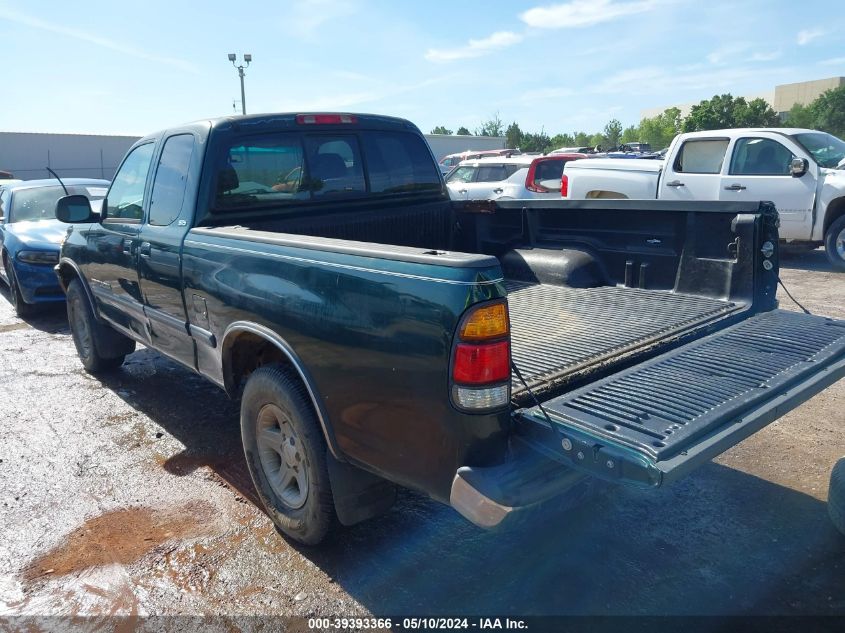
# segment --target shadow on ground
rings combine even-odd
[[[550,510],[537,516],[521,530],[505,533],[483,532],[463,520],[454,511],[414,493],[404,491],[389,514],[341,531],[322,548],[295,547],[357,600],[376,614],[668,614],[845,614],[845,543],[827,520],[825,504],[809,496],[712,462],[684,481],[664,490],[644,492],[614,488],[572,512]],[[240,447],[238,407],[219,389],[154,352],[143,349],[130,356],[122,370],[101,380],[106,385],[187,447],[161,465],[176,477],[206,465],[229,484],[234,492],[257,504]]]
[[[780,268],[793,269],[822,272],[837,272],[831,264],[822,248],[813,250],[799,249],[792,249],[782,246],[780,250]]]

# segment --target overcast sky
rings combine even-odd
[[[0,41],[4,49],[0,106],[0,131],[20,131],[142,134],[190,120],[233,113],[232,101],[241,98],[237,74],[227,59],[228,52],[251,52],[255,59],[246,76],[247,112],[305,110],[372,112],[407,117],[426,132],[436,125],[474,129],[497,113],[505,123],[517,121],[524,131],[598,131],[613,116],[627,125],[637,123],[641,109],[700,100],[718,93],[753,94],[772,89],[776,84],[845,75],[845,12],[840,1],[756,0],[706,3],[694,0],[581,0],[544,4],[528,1],[301,0],[202,2],[147,0],[143,2],[0,0]]]

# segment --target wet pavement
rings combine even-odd
[[[520,530],[494,534],[474,528],[449,508],[407,491],[387,515],[339,532],[322,548],[307,548],[285,541],[258,507],[239,444],[238,407],[221,390],[154,352],[139,348],[116,373],[99,379],[86,374],[77,360],[62,306],[24,321],[14,318],[5,286],[0,288],[0,615],[132,616],[264,614],[310,616],[378,615],[707,614],[845,614],[845,541],[828,522],[825,504],[829,469],[845,452],[845,382],[839,383],[674,486],[653,492],[606,488],[577,509],[551,508]],[[812,311],[845,319],[845,275],[830,272],[821,251],[785,259],[782,276],[793,294]]]

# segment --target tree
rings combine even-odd
[[[573,136],[566,133],[554,135],[550,140],[550,146],[553,148],[564,148],[574,146],[576,142]]]
[[[680,133],[682,125],[681,113],[678,108],[670,108],[655,117],[647,118],[642,119],[639,126],[639,141],[645,142],[649,143],[654,150],[661,149],[667,147],[678,133]]]
[[[591,137],[587,133],[583,132],[575,132],[574,137],[574,146],[591,146]]]
[[[602,150],[606,151],[609,149],[607,140],[602,133],[596,133],[591,136],[586,144],[594,147],[601,146]]]
[[[767,127],[781,125],[778,116],[765,100],[760,98],[754,99],[749,103],[743,97],[735,98],[729,94],[717,95],[709,100],[704,100],[692,107],[691,111],[684,121],[682,128],[684,132],[741,127]]]
[[[621,122],[617,119],[613,119],[605,125],[603,132],[608,151],[609,149],[618,147],[620,143],[620,140],[623,128]]]
[[[476,129],[476,135],[481,136],[499,137],[503,136],[504,127],[497,111],[491,119],[482,123],[481,127]]]
[[[462,126],[461,125],[456,132],[457,135],[468,136],[472,135],[472,134],[466,127]]]
[[[453,134],[452,130],[447,129],[443,126],[437,126],[433,129],[432,129],[430,133],[433,134],[447,135],[451,135]]]
[[[787,114],[786,119],[786,123],[791,127],[816,129],[815,113],[811,107],[796,103],[792,107]]]
[[[551,140],[548,135],[542,131],[538,133],[527,133],[523,134],[520,149],[527,152],[542,152],[544,153],[551,149]]]
[[[845,85],[826,91],[809,106],[814,116],[814,128],[831,134],[840,138],[845,137]]]
[[[515,149],[522,147],[523,139],[523,134],[517,123],[513,122],[507,129],[505,132],[506,142],[506,148]]]
[[[625,143],[636,142],[640,141],[640,135],[639,126],[633,125],[627,128],[623,131],[620,139],[621,143]]]

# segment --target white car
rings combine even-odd
[[[666,200],[773,201],[780,214],[780,239],[816,246],[823,245],[831,264],[838,270],[845,271],[845,142],[827,133],[805,129],[759,129],[714,130],[681,134],[674,139],[663,161],[604,159],[574,161],[566,166],[563,181],[563,194],[570,199],[607,198],[659,199]]]
[[[521,155],[510,157],[493,157],[462,161],[447,177],[446,182],[452,200],[560,198],[561,178],[564,164],[573,158],[557,155],[538,156],[534,155]]]

